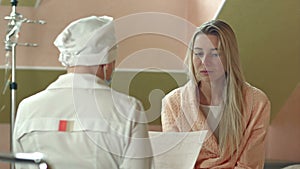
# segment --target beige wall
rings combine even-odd
[[[21,34],[19,42],[34,42],[39,44],[39,48],[18,47],[18,65],[31,66],[61,66],[57,61],[58,51],[52,44],[55,38],[70,21],[83,17],[91,15],[110,15],[117,19],[118,18],[132,14],[143,12],[162,12],[185,18],[186,7],[185,1],[175,0],[173,1],[171,6],[168,1],[153,0],[155,1],[137,0],[117,0],[113,1],[101,0],[90,0],[86,1],[78,0],[74,0],[70,1],[66,0],[43,0],[37,8],[29,7],[18,7],[17,11],[26,17],[32,19],[41,19],[47,21],[46,25],[23,24],[21,30]],[[1,16],[9,15],[11,8],[8,6],[0,6]],[[1,30],[5,30],[6,28],[7,22],[1,19],[0,22]],[[156,40],[156,44],[163,47],[168,45]],[[122,53],[126,54],[129,52],[123,52],[122,47],[120,53],[121,54],[120,58],[124,58]],[[133,46],[137,44],[137,48],[144,43],[135,42]],[[0,36],[4,38],[4,31],[1,32]],[[0,55],[4,56],[2,49]],[[2,42],[0,48],[4,47]]]
[[[48,23],[44,25],[22,24],[19,42],[29,42],[36,43],[40,46],[36,48],[24,47],[17,47],[17,65],[22,66],[42,66],[61,67],[57,60],[58,52],[56,48],[52,44],[55,38],[69,22],[79,18],[91,15],[109,15],[114,17],[118,22],[116,29],[118,34],[127,34],[132,31],[129,37],[120,37],[119,42],[119,63],[133,53],[140,50],[151,48],[156,48],[169,51],[178,57],[183,59],[187,43],[192,32],[195,26],[209,19],[216,12],[221,0],[216,0],[213,4],[212,2],[195,0],[191,1],[175,0],[154,0],[150,1],[144,0],[116,0],[112,1],[104,0],[90,0],[86,1],[78,0],[41,0],[40,4],[37,8],[21,6],[17,8],[17,12],[21,13],[25,17],[31,19],[39,19],[44,20]],[[0,14],[2,18],[11,12],[11,6],[0,6]],[[0,19],[0,30],[6,30],[7,21]],[[4,37],[6,31],[0,31],[0,37]],[[0,50],[0,56],[4,56],[4,50]],[[0,65],[3,65],[4,60],[0,59]],[[3,48],[4,43],[0,43],[0,48]],[[134,30],[137,28],[141,28],[141,30]],[[127,23],[123,26],[121,23]],[[204,11],[199,13],[196,11]],[[145,25],[149,27],[141,27]],[[198,16],[201,15],[200,20]]]
[[[203,22],[211,20],[211,19],[216,18],[223,5],[224,3],[225,5],[226,0],[213,0],[215,1],[209,0],[190,0],[188,4],[188,20],[197,26],[200,26]]]

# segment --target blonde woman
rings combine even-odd
[[[263,168],[264,164],[266,134],[269,122],[270,112],[270,103],[268,97],[260,90],[252,86],[245,81],[240,64],[237,41],[234,33],[231,27],[223,21],[218,20],[214,20],[205,23],[197,29],[190,43],[190,48],[187,53],[185,61],[188,68],[189,76],[190,80],[183,86],[172,91],[163,98],[162,103],[162,126],[164,131],[189,132],[201,130],[208,130],[208,134],[198,157],[195,167],[196,169],[205,168]]]

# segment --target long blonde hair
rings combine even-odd
[[[224,100],[224,104],[223,113],[219,125],[219,141],[220,149],[221,153],[225,153],[228,149],[231,155],[237,150],[243,134],[243,130],[242,113],[244,105],[243,96],[243,90],[244,78],[243,73],[241,67],[240,61],[237,41],[234,33],[232,29],[228,24],[223,21],[217,20],[213,20],[203,24],[199,27],[197,29],[193,37],[185,59],[185,63],[187,64],[189,71],[190,79],[196,82],[195,71],[193,64],[193,53],[194,43],[196,38],[198,34],[214,35],[218,37],[219,41],[219,47],[225,56],[226,60],[226,71],[225,69],[226,77],[226,95]]]

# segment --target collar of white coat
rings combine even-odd
[[[95,75],[90,74],[76,73],[69,73],[61,75],[60,75],[56,81],[49,85],[47,89],[69,88],[73,88],[88,89],[110,89],[110,87],[101,79]]]

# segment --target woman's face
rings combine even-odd
[[[197,81],[201,81],[212,82],[217,80],[225,76],[226,66],[226,61],[225,57],[222,53],[218,47],[219,41],[218,37],[214,35],[210,35],[200,34],[196,37],[194,44],[193,51],[193,65],[195,70],[195,74]]]

